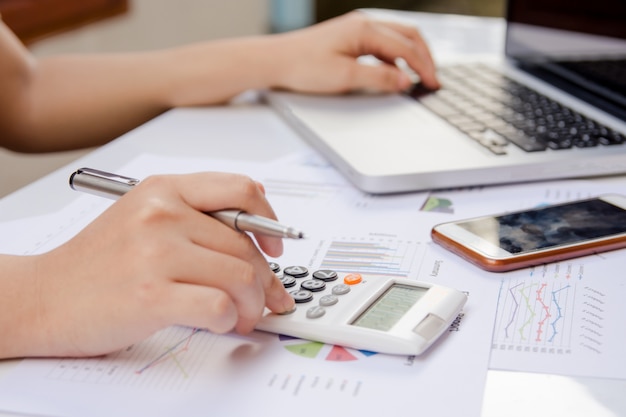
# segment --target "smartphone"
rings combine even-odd
[[[502,272],[626,247],[626,196],[618,195],[605,195],[600,197],[518,211],[439,224],[432,229],[431,236],[433,241],[474,264],[488,271]]]

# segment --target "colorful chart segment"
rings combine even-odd
[[[452,201],[448,199],[434,196],[430,196],[423,205],[420,210],[428,212],[451,213],[450,214],[454,213],[454,209]]]
[[[534,269],[528,278],[519,280],[503,281],[500,293],[497,319],[493,340],[493,349],[512,350],[523,352],[541,352],[570,353],[578,334],[575,318],[581,314],[575,301],[581,292],[579,284],[583,274],[570,264],[563,268],[557,265],[544,269],[542,274],[535,274]],[[583,293],[588,291],[585,285]]]
[[[292,353],[302,357],[313,359],[314,358],[320,358],[329,361],[335,361],[339,362],[354,361],[367,357],[375,355],[377,353],[363,350],[355,350],[336,345],[328,345],[318,342],[309,341],[284,335],[279,335],[279,340],[285,343],[285,349]]]

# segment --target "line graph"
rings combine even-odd
[[[606,306],[607,296],[604,292],[584,281],[585,265],[572,263],[559,263],[530,269],[529,276],[502,280],[499,294],[498,307],[492,342],[492,350],[515,352],[569,354],[582,349],[589,352],[602,353],[604,342],[603,324],[606,320]]]
[[[500,293],[498,312],[493,339],[493,348],[523,351],[563,353],[571,353],[571,349],[574,329],[575,301],[577,293],[577,283],[573,282],[557,280],[539,280],[531,278],[527,280],[502,282]]]
[[[179,359],[179,355],[188,351],[192,340],[193,336],[202,330],[194,327],[189,335],[177,342],[172,346],[167,348],[164,352],[135,371],[136,374],[141,374],[150,369],[168,360],[172,361],[185,378],[189,376],[188,372],[185,370],[183,365]]]
[[[551,343],[555,342],[566,330],[563,323],[564,313],[570,309],[571,305],[567,306],[568,299],[573,299],[568,292],[573,286],[567,284],[559,288],[544,282],[522,282],[509,287],[506,295],[509,305],[505,305],[505,315],[509,316],[503,328],[503,340],[520,342]]]
[[[206,354],[210,351],[216,340],[217,336],[201,329],[174,326],[158,332],[146,340],[114,353],[97,358],[59,359],[47,376],[48,379],[61,381],[100,384],[115,386],[130,386],[157,389],[163,389],[171,391],[184,390],[192,384],[194,378],[205,361]]]

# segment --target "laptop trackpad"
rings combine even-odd
[[[457,167],[472,167],[479,166],[491,157],[489,152],[422,106],[415,102],[399,95],[353,95],[337,97],[315,96],[298,96],[289,98],[292,114],[311,131],[314,141],[319,139],[322,149],[333,152],[350,163],[357,171],[371,175],[389,175],[413,172],[445,170],[447,164],[452,162]]]

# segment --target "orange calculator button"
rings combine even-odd
[[[344,278],[344,283],[348,285],[354,285],[359,283],[362,281],[362,277],[360,274],[356,273],[349,273],[351,274],[347,274]]]

